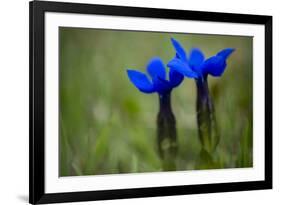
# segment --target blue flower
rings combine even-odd
[[[147,93],[152,93],[157,92],[161,94],[169,93],[173,88],[178,86],[183,80],[184,76],[172,68],[169,73],[169,80],[166,79],[166,72],[165,67],[162,61],[159,57],[156,57],[151,59],[147,66],[147,71],[152,79],[148,79],[147,75],[139,71],[135,70],[128,69],[127,72],[128,76],[130,80],[134,85],[136,87],[142,92]]]
[[[209,74],[215,77],[218,77],[222,75],[227,65],[226,60],[231,55],[234,50],[233,48],[227,48],[222,50],[215,55],[205,60],[204,55],[201,50],[197,48],[193,48],[190,53],[188,57],[184,49],[179,42],[172,38],[171,40],[176,52],[175,58],[170,61],[167,66],[177,71],[187,77],[192,78],[198,79],[202,79],[206,78],[208,74]]]

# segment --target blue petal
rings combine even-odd
[[[220,56],[224,58],[225,59],[227,59],[232,53],[232,51],[233,53],[235,49],[231,48],[227,48],[225,49],[224,49],[217,53],[217,56]]]
[[[158,77],[162,79],[166,79],[166,74],[165,67],[162,61],[159,57],[154,57],[156,58],[152,58],[150,62],[148,63],[147,67],[147,71],[150,75],[153,78],[151,79],[156,78]]]
[[[184,61],[185,61],[187,60],[186,53],[184,49],[180,44],[179,42],[172,38],[171,39],[172,43],[176,51],[178,58],[179,58]]]
[[[180,85],[184,78],[184,76],[180,73],[174,69],[171,68],[169,74],[170,84],[172,87],[176,87],[176,86]]]
[[[155,89],[158,93],[163,94],[171,91],[172,87],[169,82],[170,81],[168,81],[164,79],[158,78],[154,78],[153,80],[153,84]]]
[[[197,48],[193,48],[190,53],[189,61],[189,65],[196,70],[198,69],[203,62],[204,60],[204,55],[201,51],[201,50]]]
[[[190,68],[188,64],[184,62],[177,58],[172,59],[170,62],[169,62],[167,66],[170,67],[170,68],[175,70],[185,76],[191,78],[198,78],[197,72],[196,74],[191,68]]]
[[[226,67],[226,62],[224,58],[220,56],[214,56],[212,57],[211,57],[204,62],[202,66],[202,70],[205,75],[208,74],[210,74],[216,77],[221,76],[223,73]]]
[[[153,85],[149,80],[146,75],[141,72],[134,70],[127,70],[127,73],[130,80],[135,86],[136,87],[141,91],[145,93],[150,93],[155,92],[154,86]]]

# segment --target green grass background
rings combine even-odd
[[[205,57],[210,57],[222,49],[228,47],[237,49],[228,60],[228,65],[222,77],[218,78],[209,77],[209,86],[215,106],[217,119],[221,137],[215,156],[218,168],[252,167],[252,161],[252,65],[252,37],[212,35],[177,34],[167,33],[120,31],[74,28],[60,28],[59,36],[60,40],[60,57],[59,120],[60,124],[59,128],[59,176],[90,175],[162,171],[161,162],[157,152],[156,141],[156,117],[158,110],[158,94],[145,94],[138,91],[129,81],[126,72],[128,68],[141,70],[145,72],[146,65],[151,57],[159,56],[166,63],[176,55],[169,38],[173,37],[180,41],[187,51],[193,47],[198,47],[205,53]],[[179,147],[178,157],[175,159],[177,170],[193,170],[200,151],[200,145],[197,133],[195,101],[196,101],[196,91],[194,80],[185,78],[181,86],[172,91],[172,106],[177,122],[178,139]]]

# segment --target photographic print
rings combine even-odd
[[[59,32],[59,176],[100,175],[111,174],[157,172],[238,168],[250,168],[253,164],[253,38],[248,36],[195,34],[189,33],[174,33],[82,28],[60,27]]]
[[[29,201],[33,204],[101,200],[237,191],[267,189],[272,189],[272,16],[161,9],[38,1],[31,1],[30,6],[30,88]]]

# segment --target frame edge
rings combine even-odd
[[[29,203],[33,204],[37,204],[40,200],[44,194],[45,189],[44,174],[44,10],[42,4],[42,2],[33,1],[29,2]]]
[[[268,16],[267,15],[265,25],[264,23],[265,29],[265,139],[266,137],[265,144],[265,181],[270,190],[271,189],[273,188],[273,170],[272,172],[273,165],[272,160],[273,150],[272,142],[273,144],[272,127],[272,74],[273,70],[272,65],[273,60],[272,57],[272,24],[273,18],[272,16]]]

